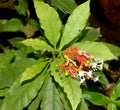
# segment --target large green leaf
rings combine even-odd
[[[72,106],[72,110],[76,110],[77,107],[81,100],[82,93],[80,88],[80,84],[79,81],[76,80],[71,78],[72,77],[67,77],[69,78],[65,77],[62,79],[63,85],[64,90],[67,95],[68,98]]]
[[[116,46],[116,45],[104,42],[104,45],[108,46],[106,47],[109,48],[112,53],[117,57],[120,55],[120,47]]]
[[[79,47],[77,48],[81,48],[80,49],[92,54],[96,57],[103,59],[104,61],[108,60],[115,59],[120,55],[120,48],[112,44],[109,44],[110,45],[112,46],[108,46],[108,45],[107,43],[101,42],[94,42],[90,41],[86,41],[84,42],[80,42],[73,45],[74,46]],[[115,49],[115,53],[114,51]]]
[[[54,49],[44,41],[40,39],[36,38],[37,39],[27,39],[22,41],[21,43],[22,43],[27,46],[31,46],[33,49],[38,50],[44,51],[48,50],[49,51],[53,51]]]
[[[115,100],[120,97],[120,79],[119,81],[113,89],[110,95],[110,98],[113,100]]]
[[[88,21],[89,16],[90,14],[89,1],[86,2],[77,7],[73,12],[68,19],[67,23],[66,23],[63,35],[61,38],[60,47],[60,49],[65,45],[69,43],[73,40],[79,35],[80,35],[86,26]]]
[[[13,38],[12,38],[8,40],[11,45],[16,48],[18,49],[15,51],[15,53],[16,57],[14,58],[20,59],[21,58],[22,59],[27,57],[28,55],[29,54],[35,51],[32,47],[24,45],[25,44],[19,43],[22,41],[26,39],[19,37],[15,37]]]
[[[42,89],[40,90],[38,95],[35,99],[34,101],[33,99],[33,101],[30,105],[28,109],[29,110],[37,110],[38,107],[39,109],[39,105],[41,100],[45,102],[42,103],[42,108],[43,106],[42,110],[44,109],[48,109],[46,106],[47,104],[51,104],[47,106],[50,107],[50,105],[54,108],[52,110],[54,109],[63,110],[63,105],[62,106],[61,102],[59,98],[58,90],[56,90],[56,88],[54,84],[53,83],[52,81],[51,83],[51,78],[46,78],[45,84],[44,84]],[[62,104],[64,104],[66,99],[65,97],[64,103]],[[48,90],[45,89],[49,88],[48,89]],[[60,97],[61,99],[61,94]],[[68,110],[70,109],[65,109]],[[52,88],[51,86],[52,84]],[[45,103],[46,105],[44,105]],[[43,99],[45,100],[42,100]]]
[[[42,93],[42,101],[40,106],[41,110],[63,110],[63,108],[64,110],[63,105],[60,99],[59,93],[53,81],[52,82],[52,77],[51,79],[49,72],[46,78],[45,77],[45,82],[44,83],[41,91]]]
[[[95,29],[96,28],[92,28],[86,32],[83,36],[83,38],[79,41],[95,41],[101,36],[100,31],[100,29],[99,28]]]
[[[42,71],[43,71],[43,70],[46,66],[48,62],[49,61],[39,61],[39,62],[35,64],[30,67],[29,67],[22,73],[20,82],[25,82],[23,81],[29,80],[33,78]]]
[[[29,110],[37,110],[39,107],[40,102],[42,97],[40,96],[42,96],[40,90],[37,96],[32,102],[29,106],[28,109]]]
[[[67,97],[65,92],[63,91],[63,87],[62,89],[59,85],[58,88],[58,89],[60,97],[63,103],[64,107],[65,110],[72,110],[72,107]]]
[[[88,107],[87,103],[86,103],[84,98],[82,96],[82,98],[81,102],[79,106],[79,110],[89,110]]]
[[[8,93],[5,98],[3,102],[2,109],[0,110],[8,110],[9,107],[9,110],[23,110],[24,107],[28,106],[28,105],[36,96],[38,91],[41,87],[43,85],[44,79],[46,75],[46,71],[48,68],[47,66],[46,69],[38,76],[32,81],[21,86],[20,81],[21,80],[17,79],[9,90]]]
[[[17,46],[22,44],[18,43],[19,42],[25,40],[25,38],[19,37],[13,37],[15,38],[8,39],[9,43],[14,47],[19,48],[19,46]]]
[[[0,97],[4,97],[8,91],[8,88],[3,88],[5,89],[0,89]]]
[[[14,2],[14,6],[17,11],[20,15],[22,15],[26,16],[26,15],[28,12],[28,4],[26,0],[19,0]],[[18,3],[17,4],[17,2],[18,2]]]
[[[0,69],[0,88],[10,87],[15,80],[19,77],[21,73],[25,71],[26,68],[34,64],[35,62],[36,64],[36,60],[35,60],[31,58],[23,58],[23,59],[15,61],[14,63],[10,64],[6,64],[6,67]]]
[[[103,72],[99,71],[97,72],[93,72],[94,76],[99,78],[98,82],[102,83],[100,84],[108,85],[109,83],[108,79],[107,78]]]
[[[60,37],[60,32],[62,25],[62,24],[59,17],[57,12],[56,12],[54,8],[50,7],[49,5],[44,3],[45,2],[38,1],[34,1],[34,5],[36,10],[36,13],[39,19],[42,29],[44,30],[45,36],[50,43],[54,46],[55,49],[56,47],[56,45]]]
[[[0,32],[12,32],[21,31],[22,30],[24,26],[20,20],[16,18],[13,18],[9,20],[0,20]]]
[[[60,72],[58,69],[60,68],[56,65],[59,65],[62,60],[60,59],[55,59],[51,64],[50,71],[51,69],[51,73],[57,83],[63,88],[65,93],[67,94],[67,98],[68,98],[72,107],[72,110],[76,110],[77,107],[81,100],[81,97],[82,93],[80,88],[80,84],[79,81],[70,77],[66,77],[64,73],[65,72]]]
[[[51,4],[54,6],[55,6],[65,13],[67,13],[71,14],[73,10],[77,7],[77,5],[74,0],[51,0]]]
[[[3,99],[0,99],[0,110],[1,110],[1,107],[3,103]]]
[[[101,106],[102,106],[108,103],[109,102],[109,98],[104,95],[100,93],[94,92],[86,91],[83,93],[83,97],[87,100],[96,105]]]
[[[13,50],[9,50],[11,51],[8,51],[5,53],[0,54],[0,69],[4,67],[8,64],[10,64],[10,63],[14,57],[15,55],[15,51]]]

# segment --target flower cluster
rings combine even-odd
[[[65,60],[60,66],[60,70],[65,71],[66,75],[70,75],[72,77],[77,78],[81,81],[79,82],[82,83],[87,79],[90,79],[94,81],[95,83],[98,79],[98,77],[96,77],[93,75],[93,71],[96,71],[102,69],[103,65],[103,61],[101,59],[97,58],[96,58],[91,54],[87,53],[84,51],[83,51],[76,47],[70,47],[69,49],[68,47],[64,53]]]

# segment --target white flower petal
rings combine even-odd
[[[85,72],[81,70],[82,71],[79,71],[78,75],[80,78],[86,75],[84,74]]]
[[[96,82],[100,79],[99,78],[98,76],[92,79],[94,80],[92,81]]]
[[[92,77],[92,71],[90,71],[86,73],[89,77]]]
[[[84,77],[80,79],[80,84],[84,82],[85,81],[85,77]]]

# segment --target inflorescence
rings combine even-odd
[[[99,59],[100,58],[96,58],[91,54],[87,53],[84,51],[83,51],[76,47],[70,47],[69,49],[68,47],[64,53],[64,55],[65,61],[59,66],[60,70],[65,71],[66,76],[67,75],[70,75],[71,77],[76,78],[80,80],[80,83],[83,83],[86,79],[90,79],[94,81],[94,82],[98,81],[99,77],[100,76],[95,77],[93,74],[94,71],[101,70],[103,67],[103,60]]]

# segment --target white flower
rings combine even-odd
[[[91,78],[92,76],[92,71],[88,71],[87,73],[86,71],[87,76]]]
[[[92,66],[93,71],[96,71],[97,69],[97,63],[93,63]]]
[[[92,81],[97,82],[99,80],[99,76],[98,76],[92,79],[94,80]]]
[[[99,59],[100,58],[95,58],[94,61],[94,63],[92,63],[92,68],[95,72],[98,68],[99,69],[101,70],[103,67],[103,60]]]
[[[80,84],[84,82],[85,81],[85,77],[81,77],[83,78],[80,78]]]
[[[81,71],[83,70],[79,71],[78,75],[80,78],[85,76],[85,71]]]
[[[100,71],[103,67],[103,62],[102,60],[99,64],[98,62],[98,69],[100,69]]]
[[[85,75],[86,71],[80,70],[78,74],[77,73],[78,77],[79,81],[80,79],[80,84],[84,82],[85,80]]]

